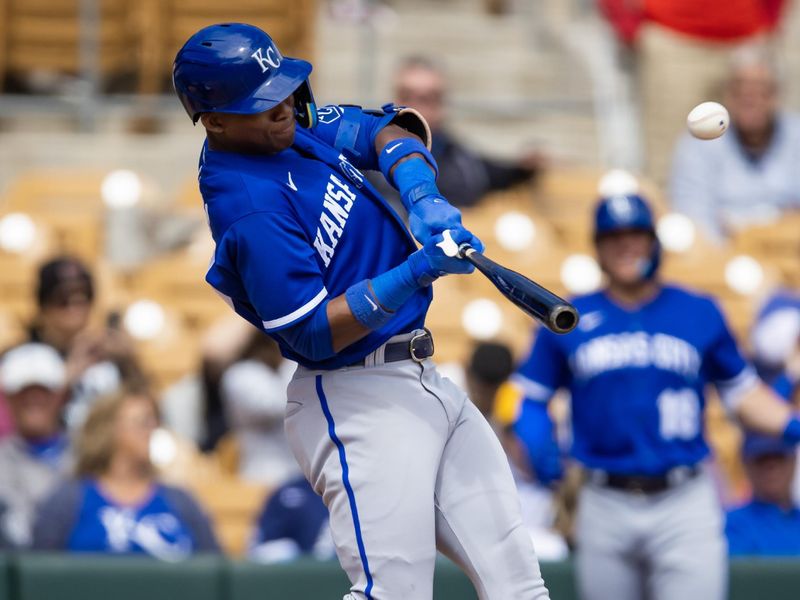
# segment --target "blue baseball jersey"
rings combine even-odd
[[[430,287],[418,290],[386,325],[326,360],[312,361],[294,351],[280,335],[281,330],[302,321],[325,300],[343,294],[351,285],[376,276],[402,263],[417,247],[401,218],[369,183],[359,169],[373,170],[379,168],[374,137],[394,117],[393,111],[365,111],[353,106],[327,106],[319,110],[319,124],[309,131],[296,125],[295,143],[283,152],[267,155],[252,155],[215,151],[204,145],[200,161],[199,184],[216,249],[206,278],[240,316],[277,340],[285,357],[313,369],[335,369],[362,359],[392,336],[422,327],[432,296]]]
[[[726,535],[728,539],[729,554],[743,556],[800,556],[800,511],[796,507],[786,510],[776,505],[758,501],[753,502],[729,512],[726,519]]]
[[[67,550],[74,552],[130,554],[144,554],[165,560],[177,560],[186,558],[195,550],[195,542],[187,525],[181,521],[176,511],[171,507],[160,486],[154,486],[151,496],[139,506],[121,506],[106,498],[93,481],[82,481],[83,498],[75,525],[67,541]]]
[[[671,286],[664,286],[652,300],[636,308],[623,308],[602,292],[576,298],[573,302],[582,315],[579,325],[572,333],[560,336],[541,328],[530,353],[514,377],[525,396],[517,431],[526,429],[524,420],[539,415],[533,403],[545,402],[561,387],[570,391],[573,436],[572,455],[589,468],[624,474],[661,474],[676,466],[696,464],[709,453],[703,433],[704,387],[708,382],[715,383],[724,399],[732,402],[739,392],[755,382],[756,376],[740,353],[720,311],[711,299]]]

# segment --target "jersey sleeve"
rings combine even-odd
[[[743,357],[735,340],[719,308],[714,303],[709,303],[710,310],[704,321],[709,331],[713,332],[713,338],[704,357],[704,366],[706,377],[715,384],[723,402],[729,410],[733,410],[745,393],[751,389],[758,381],[755,371]]]
[[[348,161],[359,169],[372,170],[378,170],[378,157],[375,147],[375,138],[380,131],[394,119],[396,113],[379,110],[365,110],[358,106],[346,105],[327,105],[318,109],[318,122],[313,131],[315,135],[344,154]]]
[[[314,245],[291,214],[276,212],[253,213],[234,223],[223,236],[215,257],[216,269],[210,269],[207,278],[214,287],[220,289],[220,282],[215,281],[215,272],[233,272],[238,279],[250,305],[254,308],[266,331],[278,331],[298,322],[310,314],[328,295],[315,254]]]
[[[522,391],[525,398],[536,401],[547,402],[557,389],[567,384],[569,373],[567,359],[554,334],[548,330],[541,328],[538,333],[530,353],[513,376],[512,380]]]

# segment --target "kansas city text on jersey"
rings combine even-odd
[[[339,240],[343,233],[352,207],[356,197],[349,187],[332,173],[326,188],[323,203],[323,208],[313,244],[323,261],[326,267],[329,265]]]
[[[572,368],[578,378],[589,378],[603,372],[619,369],[635,367],[643,368],[653,366],[660,369],[674,372],[682,376],[697,377],[701,366],[701,360],[696,348],[684,340],[664,333],[649,334],[645,332],[633,332],[629,333],[610,334],[595,338],[579,346],[570,360]]]

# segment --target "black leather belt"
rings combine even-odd
[[[432,336],[430,332],[426,330],[413,336],[410,340],[386,343],[384,347],[384,363],[395,362],[409,359],[414,361],[420,363],[434,354],[434,344]],[[363,366],[367,359],[362,359],[347,366]]]
[[[589,481],[602,486],[629,492],[652,494],[662,492],[677,486],[698,476],[702,471],[700,466],[689,466],[677,467],[662,475],[638,475],[611,473],[603,471],[590,471],[588,477]]]

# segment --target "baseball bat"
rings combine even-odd
[[[579,313],[572,305],[547,289],[517,272],[502,266],[480,253],[468,244],[461,244],[458,249],[458,255],[472,264],[495,285],[500,292],[525,312],[542,323],[554,333],[563,334],[570,332],[578,325]]]

